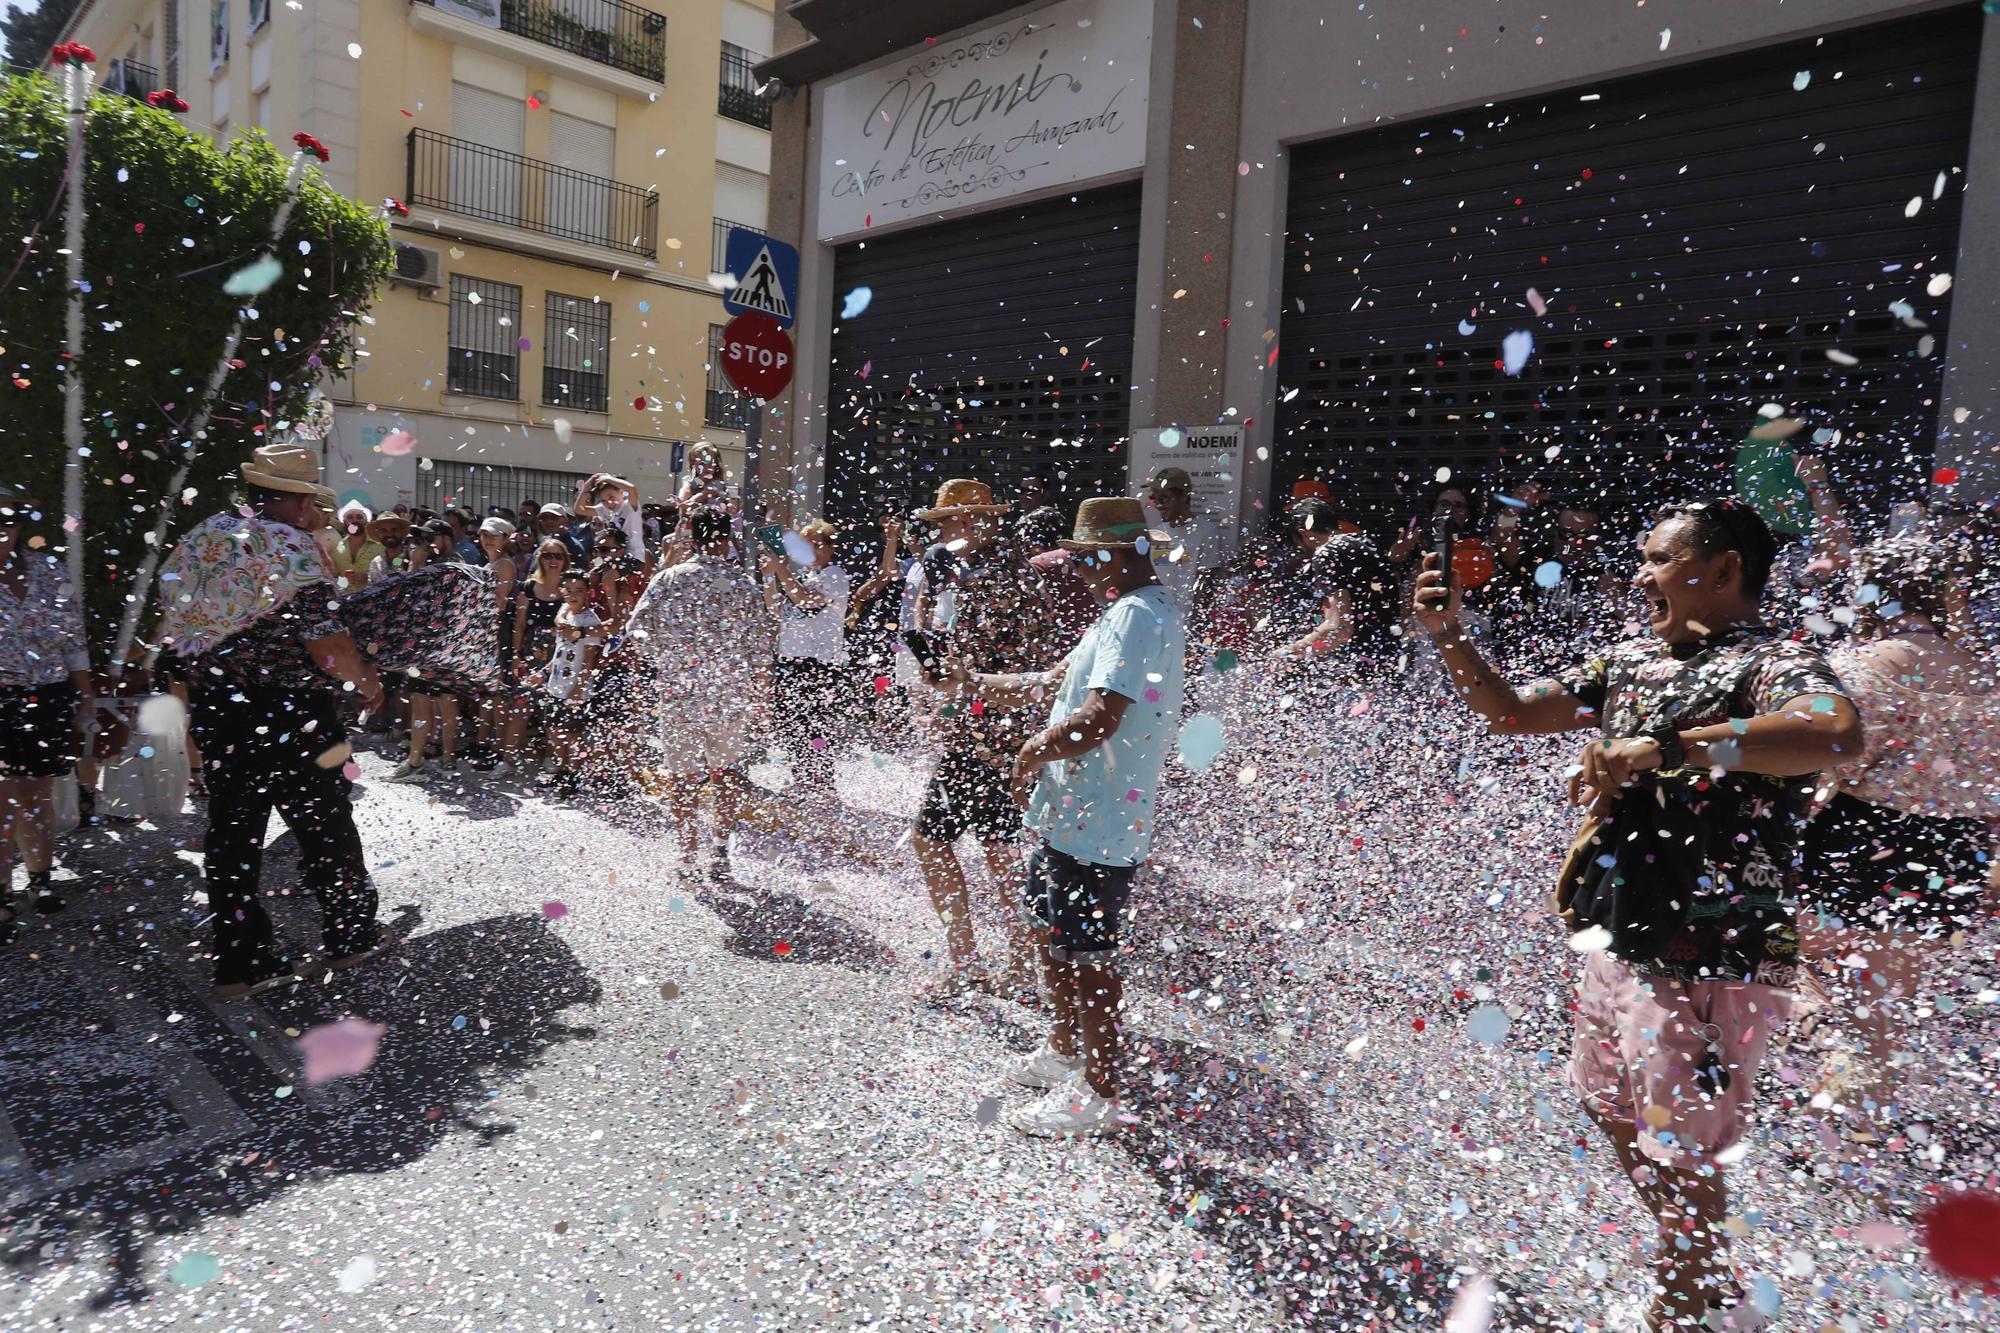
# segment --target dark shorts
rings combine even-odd
[[[1011,841],[1022,831],[1022,816],[1012,800],[1009,771],[983,762],[972,755],[946,751],[933,773],[916,819],[916,833],[930,841],[950,844],[968,832],[984,843]]]
[[[1992,833],[1984,821],[1907,814],[1868,803],[1841,792],[1807,824],[1801,848],[1803,875],[1801,902],[1855,930],[1912,930],[1945,934],[1974,924],[1980,916],[1993,847]]]
[[[34,779],[59,777],[69,772],[79,757],[74,727],[79,700],[76,689],[65,681],[53,684],[27,688],[0,688],[0,779]]]
[[[1127,905],[1139,867],[1133,866],[1112,867],[1083,862],[1043,843],[1030,855],[1026,869],[1025,905],[1033,918],[1050,931],[1050,951],[1057,959],[1086,962],[1104,962],[1115,952],[1127,915]]]

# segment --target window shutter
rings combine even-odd
[[[714,216],[752,228],[763,229],[768,216],[769,177],[731,164],[717,162],[716,167],[715,206]]]
[[[181,42],[181,17],[179,0],[164,0],[162,13],[163,67],[164,86],[179,89],[181,85],[179,69]]]

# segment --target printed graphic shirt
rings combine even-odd
[[[1817,775],[1784,778],[1735,770],[1717,779],[1707,770],[1689,768],[1659,775],[1662,783],[1686,797],[1708,827],[1707,868],[1684,930],[1654,959],[1627,959],[1640,973],[1693,980],[1734,978],[1784,987],[1793,985],[1798,965],[1794,912],[1797,848]],[[1791,699],[1814,696],[1814,711],[1830,711],[1848,692],[1822,655],[1762,624],[1738,625],[1692,645],[1671,645],[1652,637],[1630,640],[1558,677],[1578,700],[1598,713],[1603,736],[1628,739],[1669,723],[1682,731],[1775,713]]]

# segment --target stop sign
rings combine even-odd
[[[793,374],[793,344],[789,335],[770,315],[746,311],[736,316],[725,328],[721,352],[723,369],[728,378],[738,389],[759,399],[774,399],[789,383]]]

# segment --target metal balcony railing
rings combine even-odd
[[[104,91],[122,95],[142,102],[150,93],[160,89],[162,85],[156,68],[135,60],[124,59],[112,62],[116,69],[107,69]]]
[[[753,403],[733,388],[720,388],[709,386],[706,391],[704,422],[707,426],[721,429],[746,430],[754,407]]]
[[[427,130],[415,129],[409,132],[405,202],[413,205],[439,209],[475,219],[508,225],[575,242],[607,247],[651,259],[657,256],[658,197],[650,191]]]
[[[759,91],[760,83],[754,76],[754,67],[762,58],[724,50],[721,55],[718,112],[723,116],[766,130],[770,129],[772,122],[772,105]]]
[[[658,82],[664,82],[666,16],[620,0],[455,0],[455,9],[480,8],[497,11],[499,29],[578,56]],[[413,0],[417,3],[434,4],[434,0]]]
[[[727,238],[730,231],[735,228],[742,228],[754,231],[762,231],[760,226],[718,217],[713,219],[710,273],[726,273]]]

